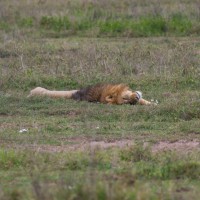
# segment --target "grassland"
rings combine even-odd
[[[200,193],[200,67],[199,12],[198,1],[179,0],[175,2],[171,0],[155,1],[157,0],[143,1],[136,0],[110,1],[27,1],[0,1],[0,8],[0,162],[0,199],[5,200],[33,199],[46,200],[57,199],[84,200],[125,199],[129,200],[194,199],[199,199]],[[62,99],[58,100],[47,98],[26,98],[30,90],[37,86],[60,90],[80,88],[99,82],[126,83],[133,89],[142,91],[146,99],[153,99],[159,102],[157,106],[112,106]],[[20,132],[23,128],[28,131]]]
[[[164,36],[170,36],[174,35],[178,36],[199,35],[200,31],[199,20],[199,2],[196,0],[191,1],[185,0],[179,0],[175,2],[172,0],[162,0],[161,2],[156,0],[144,1],[132,0],[100,1],[94,1],[86,0],[82,1],[78,0],[73,1],[69,0],[65,1],[61,0],[55,2],[51,0],[49,1],[44,0],[40,1],[36,0],[30,1],[21,1],[14,2],[16,1],[7,2],[3,1],[0,3],[1,11],[0,28],[8,32],[16,32],[17,29],[24,32],[32,34],[34,32],[45,37],[64,37],[78,35],[76,36],[99,37],[114,37],[118,36],[123,37],[131,37]]]

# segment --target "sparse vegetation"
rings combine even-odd
[[[199,17],[198,2],[193,0],[192,3],[181,1],[176,1],[175,6],[173,1],[164,1],[159,5],[156,1],[152,0],[143,4],[139,1],[132,1],[128,0],[122,1],[118,1],[114,3],[103,1],[103,3],[99,1],[85,1],[83,2],[79,0],[74,2],[70,1],[63,1],[59,0],[56,4],[52,1],[45,1],[41,3],[34,1],[20,4],[13,2],[2,2],[0,5],[8,12],[2,12],[2,16],[0,20],[0,27],[5,31],[9,29],[14,31],[19,28],[27,32],[31,31],[38,32],[44,36],[42,37],[55,37],[76,36],[103,37],[107,36],[112,37],[118,36],[123,37],[132,37],[165,36],[178,36],[199,35]],[[51,8],[55,6],[55,10]],[[31,8],[32,12],[28,12]]]
[[[200,56],[199,33],[199,1],[195,0],[189,1],[185,0],[139,1],[122,0],[110,1],[69,0],[29,1],[0,1],[0,8],[0,158],[0,199],[4,200],[31,199],[70,199],[74,200],[83,199],[114,200],[131,199],[198,199],[200,195],[199,189],[200,181],[200,159],[199,155],[200,131],[199,121],[200,117]],[[26,98],[30,90],[37,86],[60,90],[80,88],[99,82],[127,83],[132,89],[142,90],[146,99],[158,100],[158,106],[112,106],[61,99],[39,98]],[[167,141],[169,148],[154,148],[163,141]],[[175,148],[175,141],[183,144]],[[127,145],[121,144],[124,139],[128,141]]]

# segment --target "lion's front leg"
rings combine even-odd
[[[157,105],[157,104],[146,100],[142,98],[140,98],[138,102],[140,105]]]

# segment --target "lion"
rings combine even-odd
[[[73,99],[78,101],[82,101],[95,102],[106,104],[113,104],[117,105],[128,104],[133,105],[137,104],[144,105],[150,105],[155,104],[142,98],[142,93],[139,91],[133,91],[125,84],[98,84],[90,86],[89,86],[85,88],[77,90],[59,91],[53,91],[40,87],[36,87],[35,89],[31,90],[29,95],[28,96],[28,97],[37,96],[43,96],[56,98],[60,98]]]

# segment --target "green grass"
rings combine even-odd
[[[120,40],[110,39],[89,39],[70,38],[63,40],[43,40],[42,43],[27,40],[23,42],[17,41],[9,42],[0,48],[1,64],[1,68],[2,72],[1,77],[0,86],[6,89],[17,88],[27,90],[38,85],[42,85],[45,87],[61,89],[70,89],[82,87],[99,82],[124,82],[128,84],[133,88],[136,88],[145,92],[155,88],[160,90],[164,88],[166,93],[169,87],[174,92],[187,89],[191,91],[199,87],[199,69],[198,38],[188,39],[161,38],[131,39],[124,39]]]
[[[45,37],[63,37],[70,36],[103,37],[137,37],[160,36],[178,36],[199,35],[199,14],[197,9],[198,5],[197,1],[193,0],[190,6],[189,2],[177,1],[175,3],[171,0],[167,2],[163,1],[158,5],[153,0],[147,4],[143,4],[139,1],[133,2],[128,0],[116,2],[114,5],[111,1],[97,2],[83,2],[78,0],[75,4],[69,0],[65,3],[59,0],[55,6],[53,1],[43,2],[42,4],[34,2],[15,4],[15,2],[2,2],[1,7],[7,10],[7,14],[3,13],[0,19],[0,26],[2,30],[9,32],[16,31],[20,29],[29,34],[34,33],[34,35],[39,34]],[[55,7],[54,11],[51,7]],[[32,12],[28,12],[31,8]],[[183,9],[180,11],[180,7]],[[145,10],[142,13],[141,10]]]
[[[165,18],[161,16],[143,16],[138,19],[136,18],[124,16],[115,16],[107,19],[103,18],[91,18],[90,15],[85,17],[80,16],[75,19],[70,20],[68,16],[43,16],[39,19],[39,29],[43,36],[48,36],[52,30],[55,37],[60,37],[73,35],[84,36],[93,36],[103,37],[107,36],[112,37],[118,36],[125,37],[137,37],[160,36],[186,36],[190,35],[199,34],[199,30],[195,28],[198,21],[191,21],[188,17],[178,13],[168,17],[170,18]],[[37,25],[33,25],[38,23],[34,18],[27,16],[29,17],[22,18],[17,21],[18,26],[25,29],[28,28],[37,29]],[[7,30],[11,29],[12,24],[7,23],[2,21],[0,25],[3,30]]]
[[[162,38],[123,40],[70,38],[63,40],[43,40],[33,41],[29,39],[22,42],[15,40],[1,48],[2,65],[0,105],[0,131],[1,145],[0,158],[1,190],[0,194],[3,199],[134,199],[140,198],[145,199],[196,199],[199,195],[199,172],[200,168],[199,149],[188,150],[175,152],[171,151],[152,153],[151,149],[158,141],[199,141],[199,121],[200,117],[199,102],[199,70],[198,66],[199,60],[197,38]],[[30,89],[38,85],[53,89],[74,89],[98,82],[98,81],[113,82],[123,82],[129,84],[132,89],[142,90],[146,99],[157,99],[160,103],[155,107],[131,106],[127,105],[117,106],[112,106],[60,99],[26,98]],[[89,148],[73,150],[68,149],[70,145],[77,145],[81,147],[80,141],[113,141],[127,139],[134,141],[132,146],[124,148],[90,150]],[[28,128],[28,132],[18,133],[23,128]],[[144,143],[149,145],[144,148]]]
[[[138,199],[142,193],[144,199],[160,199],[160,197],[168,199],[169,197],[178,198],[175,196],[195,198],[199,193],[198,189],[199,171],[200,170],[199,157],[191,155],[180,155],[167,152],[160,154],[152,155],[147,149],[138,146],[122,150],[117,150],[113,151],[109,150],[89,152],[57,153],[52,154],[32,152],[28,151],[24,152],[19,151],[15,152],[8,150],[1,151],[1,155],[4,159],[0,162],[2,175],[1,179],[3,191],[2,195],[11,199],[27,199],[31,198],[42,199],[64,199],[68,198],[77,199],[118,199],[126,197],[126,199]],[[14,187],[8,187],[12,182],[16,183]],[[15,179],[13,176],[15,173]]]

